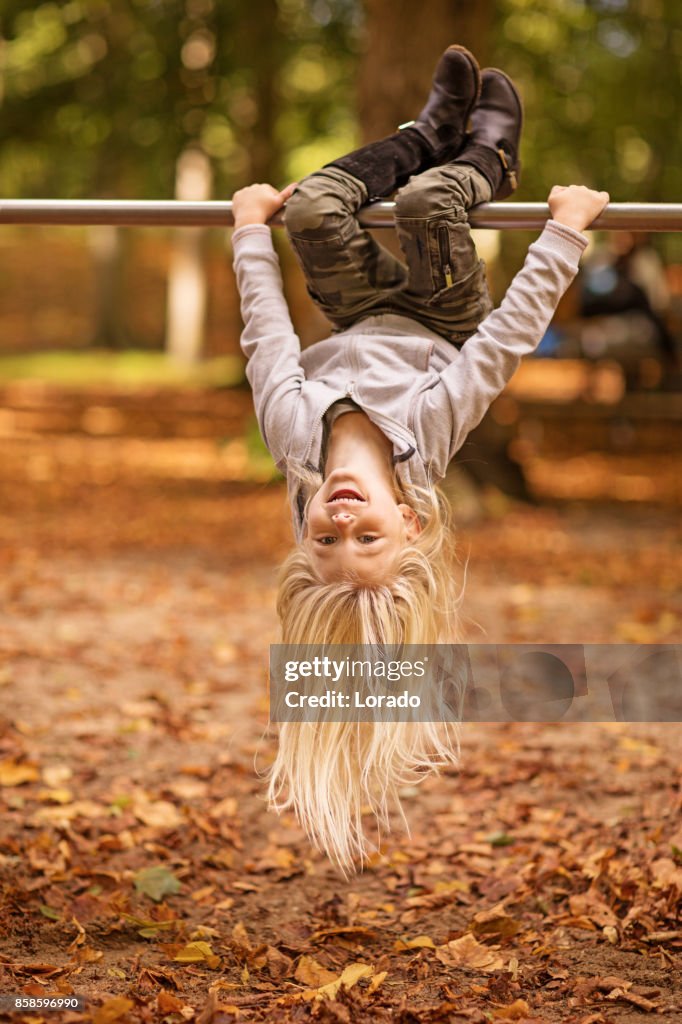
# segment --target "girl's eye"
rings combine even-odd
[[[326,536],[318,538],[318,543],[325,545],[330,545],[336,543],[336,538],[332,536]]]
[[[359,539],[361,543],[366,544],[370,544],[379,539],[375,536],[371,535],[362,535]]]

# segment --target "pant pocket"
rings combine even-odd
[[[353,265],[341,235],[328,236],[321,240],[313,240],[290,234],[290,240],[304,274],[309,294],[319,304],[331,304],[336,305],[341,301],[343,293],[353,276]]]
[[[466,276],[454,279],[455,267],[450,268],[450,284],[443,268],[441,279],[444,285],[428,300],[427,306],[432,307],[437,306],[445,310],[452,310],[467,316],[470,310],[472,315],[485,316],[493,307],[487,283],[484,261],[480,261]]]

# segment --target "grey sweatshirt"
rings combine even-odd
[[[550,220],[537,240],[530,246],[522,269],[517,273],[500,306],[487,316],[460,349],[412,319],[392,314],[372,315],[302,351],[283,294],[279,263],[267,225],[247,225],[233,232],[232,244],[244,326],[241,342],[262,438],[280,469],[288,478],[295,536],[300,541],[304,533],[302,492],[297,474],[289,471],[297,464],[320,471],[324,413],[338,400],[350,396],[392,442],[395,470],[402,484],[428,487],[443,477],[450,461],[515,372],[522,357],[538,347],[558,303],[577,271],[579,259],[588,242],[580,232]]]

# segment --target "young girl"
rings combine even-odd
[[[288,481],[297,546],[282,568],[277,607],[285,643],[432,643],[455,640],[457,600],[447,505],[435,486],[452,458],[516,370],[521,358],[540,343],[558,302],[575,275],[586,240],[581,233],[608,203],[608,194],[577,186],[555,187],[548,198],[552,216],[497,310],[493,312],[483,268],[470,236],[466,211],[479,203],[507,197],[516,188],[522,112],[516,87],[500,70],[480,71],[474,57],[461,46],[446,49],[436,68],[430,96],[418,119],[388,138],[355,151],[282,191],[257,183],[233,196],[235,266],[245,328],[241,339],[262,437]],[[367,805],[383,825],[399,788],[456,759],[456,737],[429,723],[414,725],[282,724],[278,754],[270,776],[270,801],[276,808],[293,807],[313,839],[345,868],[368,850],[360,818]],[[301,351],[283,295],[279,268],[267,222],[286,202],[285,225],[313,298],[335,327],[332,336]],[[358,209],[370,201],[396,192],[396,228],[406,264],[379,245],[357,220]]]

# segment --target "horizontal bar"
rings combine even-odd
[[[590,226],[590,230],[671,231],[682,231],[682,204],[611,203]],[[469,211],[468,220],[472,227],[490,229],[541,229],[550,217],[549,206],[545,203],[510,203],[483,203]],[[361,223],[368,227],[389,227],[393,225],[394,209],[395,204],[391,202],[378,202],[364,208],[360,216]]]
[[[233,226],[232,203],[228,201],[194,202],[169,201],[87,200],[0,200],[0,224],[158,226]],[[682,204],[611,203],[591,225],[591,229],[646,231],[682,231]],[[514,229],[541,229],[549,217],[549,206],[544,203],[512,203],[481,204],[470,212],[469,221],[475,228]],[[363,208],[359,215],[360,222],[367,227],[384,228],[393,226],[395,204],[391,202],[377,202]],[[278,214],[271,223],[278,226],[283,222]]]

